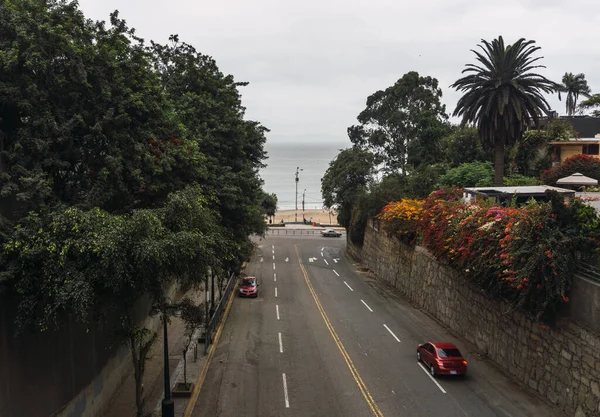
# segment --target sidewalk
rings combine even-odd
[[[143,381],[143,392],[145,412],[146,416],[161,417],[161,402],[164,396],[163,330],[161,326],[156,340],[148,356],[145,366],[145,371]],[[169,362],[171,389],[179,382],[184,382],[183,357],[185,324],[181,318],[172,317],[168,326],[168,338]],[[105,415],[113,417],[135,417],[137,411],[135,403],[135,382],[133,369],[107,409]],[[201,343],[197,343],[197,360],[194,359],[194,343],[198,338],[193,338],[187,353],[187,382],[195,385],[203,367],[208,357],[204,354],[205,345]],[[175,405],[175,417],[183,417],[190,398],[182,397],[172,397]],[[198,291],[187,295],[197,302],[204,302],[204,291]]]

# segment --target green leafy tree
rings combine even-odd
[[[270,223],[272,223],[272,218],[275,214],[277,210],[277,196],[273,193],[269,194],[265,193],[263,198],[261,202],[261,206],[263,207],[265,213],[269,218]]]
[[[330,163],[328,168],[321,180],[321,190],[323,198],[324,206],[329,209],[336,206],[338,210],[338,222],[345,227],[349,225],[352,207],[358,196],[372,182],[375,171],[375,156],[368,151],[362,150],[354,147],[342,150]]]
[[[577,103],[579,96],[590,97],[591,91],[584,74],[574,74],[569,72],[564,74],[562,78],[562,83],[558,90],[560,100],[561,96],[561,93],[566,94],[566,111],[569,116],[574,115],[577,109]]]
[[[491,162],[484,162],[474,161],[476,162],[465,163],[455,168],[449,170],[439,178],[437,188],[447,188],[456,187],[460,188],[469,187],[483,187],[493,185],[493,168]]]
[[[479,64],[467,64],[463,72],[468,74],[455,82],[452,87],[465,94],[458,101],[453,116],[462,116],[462,125],[470,122],[475,123],[482,138],[494,145],[495,152],[494,163],[494,183],[501,186],[504,175],[505,148],[520,140],[525,128],[533,122],[538,126],[540,114],[549,112],[549,106],[542,93],[548,94],[557,90],[557,84],[532,71],[543,66],[534,64],[542,58],[533,56],[541,48],[534,46],[534,42],[520,39],[511,45],[505,45],[501,36],[491,42],[482,39],[481,52],[473,51]]]
[[[433,191],[437,188],[436,186],[441,176],[443,176],[447,171],[449,167],[445,164],[434,164],[430,165],[421,165],[410,173],[406,179],[403,189],[403,196],[414,198],[425,198]]]
[[[445,107],[440,101],[442,94],[437,79],[430,77],[422,77],[416,72],[408,72],[392,86],[376,92],[367,98],[366,108],[357,117],[359,124],[348,128],[348,135],[354,146],[371,151],[384,165],[383,172],[407,175],[410,163],[415,166],[439,158],[438,142],[448,131]]]
[[[600,94],[595,94],[590,96],[587,100],[582,101],[578,107],[582,110],[588,110],[592,109],[592,114],[596,117],[600,117]],[[593,110],[593,109],[598,108],[597,110]]]
[[[264,213],[261,203],[263,198],[262,183],[258,175],[259,168],[264,167],[263,160],[267,157],[264,148],[266,128],[257,122],[244,119],[245,110],[241,103],[241,97],[237,87],[248,85],[234,80],[233,76],[223,74],[212,58],[197,52],[193,46],[179,41],[178,35],[171,35],[169,45],[151,44],[155,65],[168,98],[176,110],[177,120],[186,128],[186,134],[195,144],[204,157],[203,164],[205,168],[196,179],[204,188],[213,207],[220,212],[223,224],[245,252],[249,253],[251,246],[248,236],[255,233],[261,234],[265,231]]]
[[[181,317],[185,324],[184,337],[184,347],[182,352],[184,363],[184,384],[187,390],[190,388],[187,381],[187,352],[193,339],[194,334],[205,322],[205,307],[201,304],[197,304],[192,300],[188,298],[185,298],[177,304],[177,308],[179,309]]]
[[[464,163],[476,161],[484,162],[493,160],[493,153],[481,139],[477,129],[469,126],[462,126],[457,128],[450,134],[445,137],[441,140],[441,146],[443,150],[444,160],[452,167],[456,167]]]

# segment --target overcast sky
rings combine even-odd
[[[460,76],[465,63],[474,62],[472,50],[482,38],[490,40],[501,34],[508,44],[521,37],[536,40],[547,69],[541,73],[558,82],[566,71],[585,74],[593,91],[600,92],[600,0],[594,0],[391,0],[305,0],[296,2],[281,0],[80,0],[80,6],[86,16],[96,20],[107,20],[110,12],[118,8],[121,16],[145,39],[166,43],[170,34],[179,34],[181,40],[194,45],[200,52],[213,56],[223,72],[233,74],[238,81],[249,81],[250,85],[241,89],[248,118],[259,121],[272,130],[268,141],[345,140],[347,127],[355,123],[356,116],[364,108],[366,97],[377,90],[386,88],[411,69],[440,80],[448,112],[452,112],[459,95],[448,86]],[[564,105],[555,96],[548,98],[553,108],[564,114]]]

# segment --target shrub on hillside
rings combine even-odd
[[[449,170],[439,178],[438,184],[438,188],[447,187],[465,187],[488,186],[493,185],[493,167],[491,162],[486,162],[474,161],[476,162],[465,163],[455,168]]]
[[[414,243],[418,228],[423,212],[424,200],[404,199],[400,201],[388,203],[376,218],[382,221],[383,229],[386,233],[396,236],[406,243],[412,245]]]
[[[461,202],[461,189],[442,189],[432,193],[422,204],[405,201],[391,204],[379,215],[383,228],[400,229],[405,218],[406,233],[410,233],[413,226],[415,207],[422,207],[417,232],[422,234],[423,243],[438,260],[451,266],[486,292],[490,297],[503,299],[532,316],[543,321],[551,321],[562,304],[568,302],[567,294],[570,287],[577,253],[589,254],[599,249],[600,224],[593,208],[576,199],[567,206],[556,192],[550,194],[550,203],[531,202],[520,208],[477,205]]]
[[[600,180],[600,159],[587,155],[579,154],[568,158],[559,165],[548,170],[544,171],[542,178],[544,184],[551,185],[555,185],[558,179],[569,176],[575,173],[580,173],[584,175],[595,179]]]

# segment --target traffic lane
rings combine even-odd
[[[290,262],[276,263],[278,296],[283,342],[283,368],[286,372],[290,407],[287,415],[300,416],[324,416],[356,417],[373,415],[363,397],[327,327],[306,284],[295,254],[294,244],[299,241],[268,238],[268,243],[274,244],[276,259],[288,257]]]
[[[192,416],[196,417],[203,416],[243,416],[254,417],[283,415],[285,406],[282,380],[281,365],[274,353],[278,351],[274,306],[260,284],[258,298],[240,298],[236,296],[207,374]],[[264,277],[271,274],[268,263],[252,262],[246,267],[247,275],[257,276],[261,285]]]
[[[410,348],[403,342],[399,342],[384,326],[385,322],[378,317],[369,298],[356,291],[352,292],[341,283],[343,278],[338,277],[322,262],[313,262],[308,268],[316,290],[320,295],[323,304],[351,355],[356,358],[355,363],[362,372],[366,382],[379,406],[385,415],[402,415],[419,416],[442,415],[446,416],[487,415],[476,410],[479,414],[469,414],[467,410],[453,398],[445,395],[416,363],[415,356],[416,349]],[[306,259],[312,249],[307,245]]]
[[[357,273],[344,255],[336,267],[342,278],[353,286],[355,297],[365,300],[374,312],[402,341],[401,351],[405,361],[416,355],[416,345],[429,340],[448,340],[458,345],[469,363],[469,371],[466,379],[447,378],[443,377],[437,380],[450,396],[454,397],[456,404],[470,415],[521,416],[564,415],[557,410],[548,406],[531,393],[522,389],[489,363],[479,360],[471,345],[465,343],[453,337],[441,326],[427,315],[411,306],[392,289],[376,280]],[[351,316],[347,309],[352,306],[358,312],[360,306],[355,303],[348,305],[337,303],[338,313]],[[330,289],[328,298],[335,301],[338,288]],[[369,323],[364,323],[355,331],[359,335],[363,334],[363,328],[369,329]],[[385,346],[389,348],[397,342],[390,335]],[[374,345],[375,350],[384,345]]]

